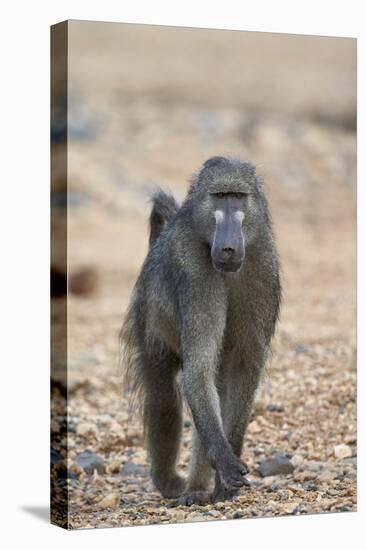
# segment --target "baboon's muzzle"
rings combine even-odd
[[[245,254],[244,237],[240,221],[234,217],[229,216],[222,221],[216,223],[216,227],[213,245],[212,244],[211,255],[213,264],[216,269],[221,272],[236,272],[240,270],[243,264]]]

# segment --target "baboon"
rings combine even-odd
[[[154,195],[150,221],[150,237],[149,250],[136,283],[121,335],[127,385],[142,405],[145,437],[151,462],[151,476],[156,487],[165,498],[179,498],[178,502],[187,505],[234,498],[241,486],[250,484],[246,478],[248,470],[241,457],[244,434],[249,421],[256,389],[266,361],[279,312],[281,293],[278,258],[273,237],[269,212],[261,178],[257,177],[254,165],[236,159],[213,157],[205,162],[193,179],[186,198],[180,208],[172,196],[160,191]],[[185,398],[193,418],[192,458],[187,482],[176,471],[182,427],[182,402]]]

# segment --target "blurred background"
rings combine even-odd
[[[245,458],[254,472],[260,461],[279,452],[289,455],[295,467],[293,477],[279,476],[277,490],[267,495],[268,482],[253,474],[255,494],[243,501],[243,516],[356,509],[355,339],[356,335],[356,39],[73,21],[68,24],[68,199],[65,179],[56,177],[52,195],[54,221],[68,209],[68,242],[69,288],[68,309],[69,473],[71,501],[69,512],[72,527],[123,525],[178,521],[151,486],[138,422],[128,420],[126,401],[122,396],[118,356],[118,334],[134,283],[146,253],[148,238],[149,195],[158,185],[183,200],[192,174],[212,155],[232,155],[254,163],[265,181],[282,265],[284,297],[281,319],[274,343],[274,353],[258,397],[255,414],[248,430]],[[186,419],[181,469],[186,472],[190,446],[190,419]],[[230,508],[211,517],[232,517],[235,512]],[[63,462],[62,450],[56,451],[55,466]],[[186,509],[179,521],[194,519]],[[52,128],[56,147],[60,127]],[[55,255],[55,276],[62,276]],[[95,460],[99,465],[88,470],[86,465]],[[201,512],[210,520],[211,509]],[[53,301],[62,304],[62,294]]]

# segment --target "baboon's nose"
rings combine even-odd
[[[222,252],[227,256],[231,256],[235,253],[235,249],[232,247],[226,246],[222,248]]]

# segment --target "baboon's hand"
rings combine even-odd
[[[188,506],[197,505],[203,505],[207,504],[211,500],[209,492],[205,491],[189,491],[184,494],[178,499],[178,505]]]
[[[216,466],[216,471],[219,477],[221,483],[223,487],[230,490],[231,489],[239,488],[244,485],[248,485],[248,482],[245,476],[249,473],[247,465],[241,461],[233,454],[228,460],[227,458],[217,461]]]

